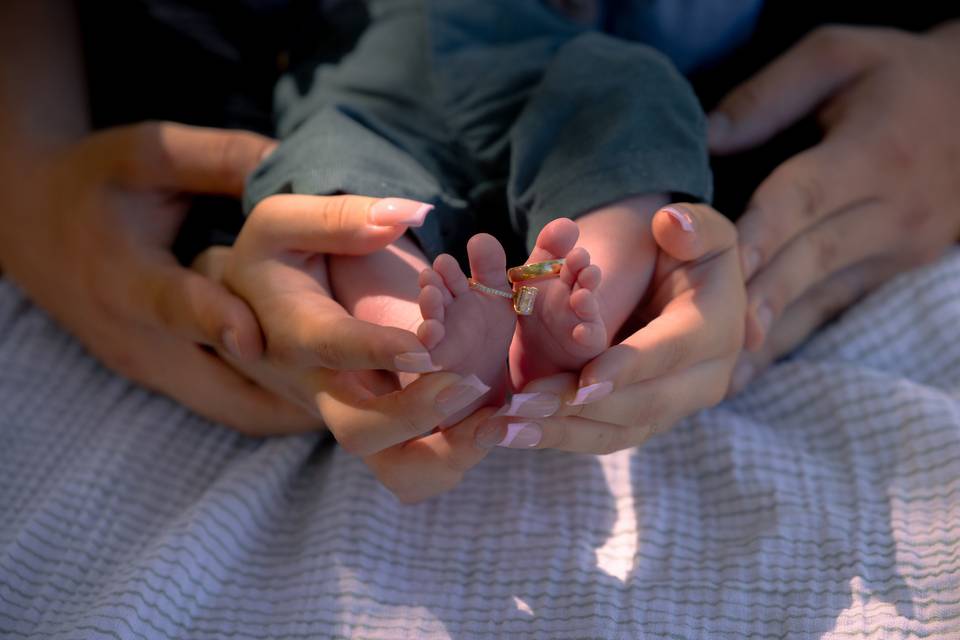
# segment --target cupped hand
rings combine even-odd
[[[401,236],[409,226],[423,222],[425,204],[394,198],[378,199],[353,195],[332,196],[278,195],[263,200],[251,214],[233,248],[213,248],[200,255],[194,266],[203,274],[228,285],[251,305],[265,336],[265,351],[261,359],[240,361],[223,354],[245,375],[286,398],[323,422],[346,451],[362,457],[384,485],[405,502],[418,501],[454,487],[466,471],[487,454],[471,437],[476,424],[491,412],[478,412],[451,428],[435,432],[436,426],[477,399],[475,390],[457,374],[436,371],[428,352],[412,332],[356,320],[332,297],[325,275],[326,253],[363,255],[381,249]],[[402,389],[395,373],[399,372],[424,374]]]
[[[513,398],[509,406],[476,430],[476,442],[483,447],[546,448],[602,454],[640,445],[653,435],[665,430],[684,417],[720,401],[725,394],[736,358],[742,346],[745,295],[733,224],[706,204],[677,204],[658,210],[652,222],[659,255],[649,293],[636,312],[640,328],[587,364],[580,374],[562,374],[532,382]]]
[[[711,116],[710,145],[715,153],[731,153],[756,146],[801,118],[816,113],[825,135],[820,143],[783,163],[759,186],[738,225],[749,298],[746,346],[754,353],[744,353],[734,377],[733,392],[743,388],[756,373],[806,339],[810,333],[892,275],[937,258],[960,237],[960,129],[955,124],[960,105],[960,23],[952,23],[925,35],[878,28],[828,27],[817,30],[726,97]]]
[[[247,431],[265,423],[300,429],[317,422],[312,416],[251,383],[200,345],[215,347],[234,353],[237,359],[257,358],[262,348],[256,320],[247,305],[220,285],[178,265],[170,249],[187,209],[189,197],[195,194],[241,195],[245,177],[274,146],[274,141],[251,133],[197,128],[169,123],[144,123],[97,132],[37,163],[26,163],[4,189],[1,206],[0,264],[7,275],[110,368],[146,386],[169,395],[206,417]]]

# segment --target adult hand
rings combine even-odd
[[[825,133],[821,143],[781,164],[758,188],[738,225],[749,298],[746,346],[755,353],[744,354],[734,377],[733,391],[739,390],[762,368],[803,341],[812,331],[892,275],[937,258],[960,235],[960,131],[955,124],[960,108],[960,23],[952,23],[933,32],[921,35],[886,29],[832,26],[817,30],[726,97],[711,117],[710,144],[715,153],[731,153],[758,145],[801,118],[815,112]]]
[[[455,373],[436,372],[427,351],[412,332],[364,322],[353,317],[332,298],[325,278],[325,253],[364,254],[382,249],[403,234],[409,225],[421,223],[427,208],[422,203],[394,198],[378,199],[352,195],[334,196],[278,195],[263,200],[251,214],[233,248],[212,248],[199,257],[194,267],[215,280],[222,280],[252,305],[267,341],[264,357],[258,361],[234,362],[238,369],[267,388],[271,388],[323,421],[344,449],[364,458],[381,482],[405,502],[419,501],[455,486],[467,470],[483,458],[487,452],[473,443],[473,427],[491,411],[479,412],[448,429],[431,433],[443,420],[475,401],[480,392]],[[401,390],[395,372],[424,373]]]
[[[651,436],[666,429],[685,416],[719,402],[725,394],[733,367],[742,344],[745,297],[733,224],[705,204],[675,204],[660,210],[653,216],[653,233],[659,249],[651,290],[637,313],[643,327],[587,364],[580,374],[562,374],[532,382],[513,398],[509,407],[477,429],[476,442],[481,446],[507,446],[515,448],[548,448],[602,454],[640,445]],[[559,405],[561,409],[550,417],[541,417]]]
[[[245,303],[216,283],[178,265],[169,248],[187,210],[187,197],[196,193],[240,196],[246,175],[275,144],[269,139],[251,133],[196,128],[168,123],[144,123],[95,133],[39,162],[4,171],[7,182],[0,197],[0,265],[34,302],[43,307],[107,366],[137,382],[168,395],[209,418],[247,431],[265,423],[297,428],[316,423],[315,419],[245,379],[199,345],[221,348],[244,360],[258,357],[262,347],[256,320]]]

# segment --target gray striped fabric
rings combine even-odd
[[[902,277],[864,302],[810,343],[797,357],[774,368],[741,397],[684,423],[641,449],[600,458],[551,452],[497,451],[457,490],[429,503],[405,508],[379,487],[361,463],[315,437],[251,440],[214,425],[109,373],[8,284],[0,284],[0,636],[11,638],[589,638],[960,638],[960,252],[933,267]]]

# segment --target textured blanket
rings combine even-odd
[[[960,638],[960,252],[932,267],[905,275],[877,292],[757,381],[746,394],[680,424],[642,448],[601,458],[552,452],[497,451],[470,474],[459,489],[425,504],[403,507],[375,482],[362,463],[316,436],[256,440],[240,436],[108,372],[9,284],[0,283],[0,636],[7,638],[496,638]]]

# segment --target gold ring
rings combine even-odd
[[[510,268],[507,273],[508,279],[510,283],[515,284],[519,282],[533,280],[545,277],[558,276],[565,261],[564,259],[556,259]]]
[[[512,291],[505,291],[484,285],[472,278],[468,279],[470,288],[481,292],[510,299],[513,300],[515,296]]]
[[[487,294],[506,298],[512,300],[514,311],[519,315],[527,316],[532,314],[538,290],[534,287],[526,286],[515,287],[515,291],[506,291],[487,286],[470,277],[468,281],[470,288]]]

